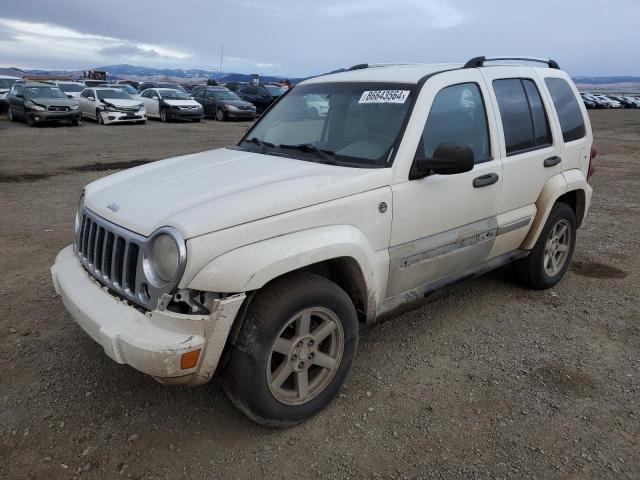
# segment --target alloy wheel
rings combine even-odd
[[[569,255],[571,244],[571,227],[569,223],[566,219],[560,219],[551,229],[546,241],[544,253],[544,269],[547,276],[552,277],[556,276],[563,268]]]
[[[267,381],[271,394],[281,403],[289,405],[300,405],[308,402],[322,393],[332,380],[340,365],[345,345],[345,337],[342,325],[335,313],[323,307],[311,307],[300,312],[287,321],[271,346],[266,371]]]

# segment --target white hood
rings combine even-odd
[[[108,103],[120,108],[125,107],[132,107],[137,106],[142,104],[139,100],[131,99],[123,99],[113,98],[113,99],[104,97],[103,103]]]
[[[85,205],[95,213],[114,223],[146,236],[161,226],[173,226],[188,238],[381,187],[390,183],[392,169],[365,169],[334,166],[293,159],[229,149],[219,149],[157,162],[123,171],[89,184],[86,189]]]
[[[163,101],[169,105],[174,106],[195,106],[199,108],[200,104],[194,100],[189,100],[167,99],[163,99]]]

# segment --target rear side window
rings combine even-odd
[[[501,79],[493,81],[493,86],[496,96],[502,120],[507,156],[549,146],[552,141],[547,116],[538,90],[534,82],[529,79]]]
[[[491,159],[489,136],[485,106],[481,93],[477,84],[473,83],[465,83],[444,88],[435,96],[422,136],[422,142],[419,147],[426,158],[432,157],[435,149],[442,143],[452,143],[469,145],[473,150],[476,164]]]
[[[585,137],[585,128],[584,119],[578,103],[572,90],[568,83],[564,80],[559,78],[546,78],[545,82],[550,93],[556,110],[558,115],[563,135],[564,142],[568,142]]]

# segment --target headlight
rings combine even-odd
[[[112,106],[105,106],[104,109],[105,111],[112,112],[118,112],[121,111],[117,108]]]
[[[78,234],[80,230],[82,221],[84,205],[84,191],[83,191],[79,199],[77,208],[76,212],[74,228],[76,234]]]
[[[138,105],[138,110],[140,110],[144,109],[144,105],[143,104],[139,104],[141,105]]]
[[[184,267],[186,262],[186,247],[182,238],[175,228],[168,227],[164,227],[155,232],[151,237],[148,248],[148,260],[157,280],[161,283],[171,283],[176,282]]]
[[[227,104],[226,106],[225,104],[225,108],[232,111],[236,111],[239,110],[238,108],[233,105],[231,105]]]
[[[78,109],[78,105],[71,105],[71,110],[76,110]]]
[[[34,105],[31,105],[30,109],[36,111],[45,111],[46,109],[42,106],[36,104],[32,104]]]

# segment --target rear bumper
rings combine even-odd
[[[74,320],[92,339],[102,346],[106,354],[116,362],[126,364],[167,384],[196,385],[205,383],[213,376],[232,324],[245,298],[244,294],[234,295],[216,302],[211,315],[187,315],[157,310],[143,313],[111,294],[90,277],[81,265],[71,244],[59,253],[51,270],[54,287]],[[181,355],[200,349],[199,361],[193,368],[181,369]]]

